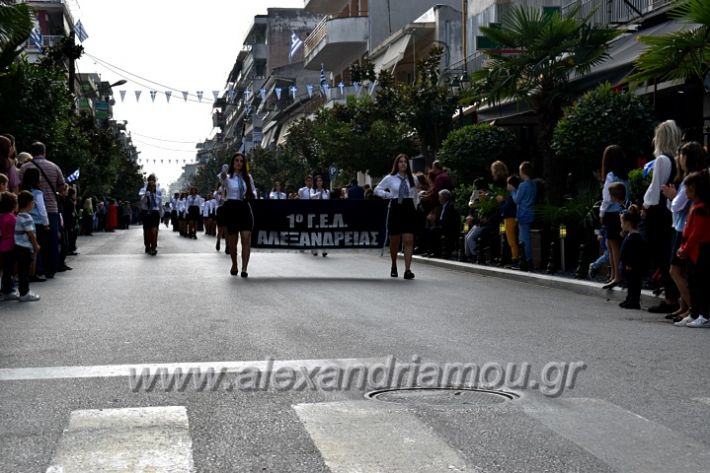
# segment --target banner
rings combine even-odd
[[[254,228],[252,234],[252,247],[268,249],[380,249],[384,247],[386,235],[387,201],[377,200],[256,200],[250,202],[254,218]]]

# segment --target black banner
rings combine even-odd
[[[252,234],[252,247],[274,249],[379,249],[384,246],[386,235],[387,201],[374,200],[257,200],[251,202],[254,218],[254,228]]]

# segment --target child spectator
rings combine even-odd
[[[47,255],[50,239],[49,220],[43,192],[40,188],[40,171],[36,168],[29,168],[24,171],[21,189],[32,193],[34,203],[33,208],[29,213],[33,220],[35,227],[35,235],[38,241],[44,249],[40,254],[35,255],[36,261],[36,275],[32,276],[33,282],[42,282],[46,280],[45,273],[45,259]]]
[[[608,185],[607,190],[609,197],[609,203],[616,208],[620,209],[619,212],[606,212],[604,219],[604,227],[606,234],[606,241],[609,252],[610,280],[601,288],[606,289],[610,289],[622,282],[622,276],[619,271],[620,251],[620,245],[619,241],[623,238],[621,232],[621,221],[619,218],[619,214],[626,200],[626,187],[624,183],[616,181]],[[617,220],[609,219],[609,215],[615,215]]]
[[[619,304],[620,307],[626,309],[640,309],[640,296],[643,276],[645,268],[645,243],[643,238],[639,232],[639,225],[641,220],[640,211],[636,205],[632,205],[627,211],[620,214],[620,220],[621,226],[626,235],[621,245],[619,258],[620,268],[627,285],[627,299]]]
[[[689,201],[693,201],[683,233],[683,241],[677,253],[679,258],[689,260],[688,282],[690,291],[691,305],[690,315],[674,325],[682,327],[684,320],[686,326],[695,328],[700,327],[710,327],[708,320],[710,316],[710,299],[708,293],[710,286],[710,177],[707,170],[700,173],[695,172],[688,175],[684,180],[685,190]]]
[[[524,246],[524,256],[527,268],[532,267],[531,225],[534,220],[534,210],[537,194],[537,185],[532,179],[533,166],[530,162],[526,161],[519,165],[521,183],[517,188],[509,183],[508,188],[517,207],[516,215],[519,233],[519,240]]]
[[[0,193],[4,193],[4,192],[8,191],[8,185],[9,181],[8,177],[4,174],[0,173]]]
[[[18,213],[16,219],[16,224],[14,233],[15,247],[15,258],[17,262],[19,293],[19,302],[25,302],[38,301],[40,297],[29,290],[29,275],[33,260],[35,256],[40,250],[40,246],[36,238],[34,222],[30,213],[34,206],[34,198],[31,192],[27,191],[21,191],[18,196]]]
[[[0,259],[2,262],[2,283],[0,291],[2,294],[2,300],[16,300],[20,297],[13,289],[13,278],[15,271],[15,263],[14,252],[15,242],[14,237],[16,220],[15,213],[17,205],[17,197],[10,192],[4,191],[0,196]]]

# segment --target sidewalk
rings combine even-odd
[[[545,287],[568,290],[580,294],[598,297],[616,301],[623,301],[626,296],[626,290],[617,287],[612,290],[601,290],[602,283],[588,280],[581,280],[535,272],[528,272],[463,262],[418,256],[414,255],[413,260],[414,265],[420,264],[476,274],[486,277],[495,277],[527,283]],[[653,295],[652,291],[643,290],[641,296],[641,303],[643,307],[655,305],[660,299]],[[404,257],[400,253],[400,259]]]

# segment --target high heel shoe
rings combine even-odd
[[[396,267],[392,267],[391,270],[390,276],[394,278],[397,278],[398,276],[398,271]]]
[[[248,277],[248,273],[243,271],[241,272],[241,276],[242,278],[246,278]]]
[[[233,276],[235,276],[239,274],[239,270],[237,269],[235,270],[230,270],[230,274]]]
[[[602,286],[602,289],[605,290],[610,290],[617,286],[618,285],[620,285],[621,281],[612,281]]]
[[[404,274],[404,279],[407,280],[411,280],[415,278],[415,276],[413,272],[409,270],[406,270]]]

